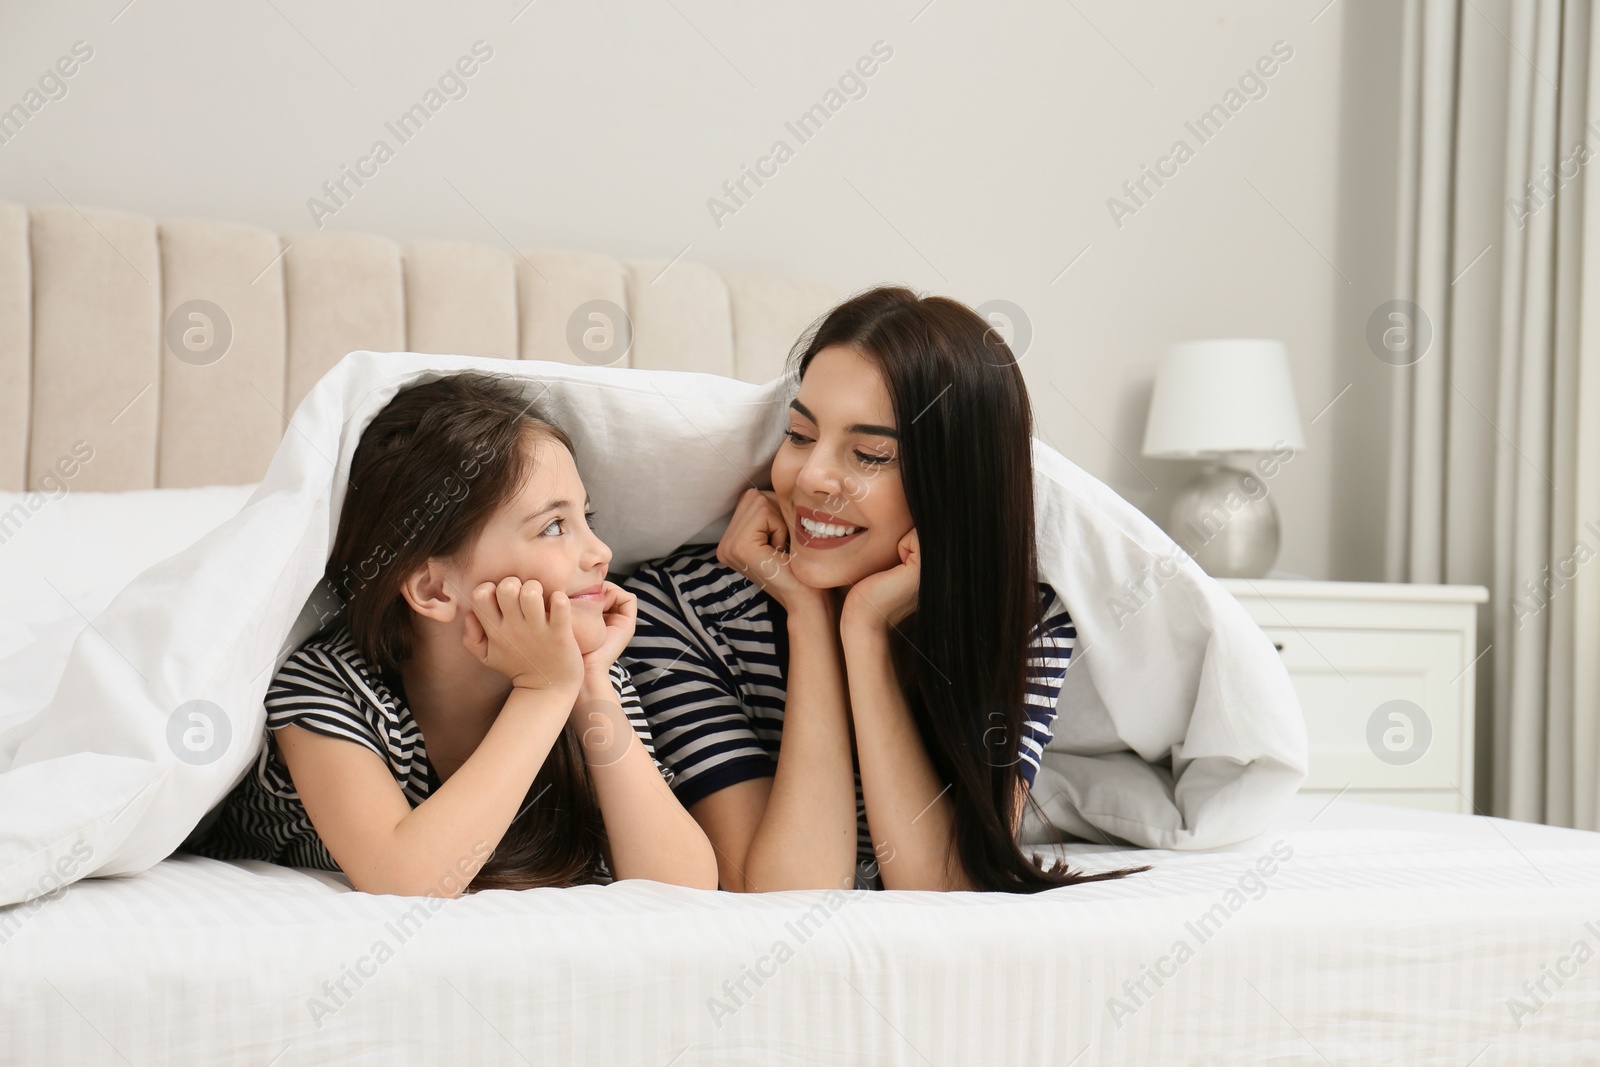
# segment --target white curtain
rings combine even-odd
[[[1482,584],[1492,591],[1479,631],[1476,805],[1488,814],[1600,830],[1600,340],[1600,76],[1588,77],[1597,28],[1589,3],[1564,0],[1407,0],[1401,107],[1401,184],[1397,273],[1401,297],[1413,301],[1434,330],[1432,344],[1414,364],[1396,368],[1386,577],[1392,581]]]

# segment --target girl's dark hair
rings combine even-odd
[[[1022,851],[1012,831],[1031,642],[1043,623],[1037,580],[1032,461],[1032,416],[1024,378],[1007,344],[983,317],[957,301],[940,297],[921,298],[906,287],[880,287],[858,294],[833,309],[797,344],[789,362],[797,383],[817,353],[832,346],[850,347],[875,362],[891,398],[898,437],[899,470],[922,556],[918,610],[900,624],[892,647],[894,664],[936,773],[950,784],[954,814],[953,851],[977,889],[1028,893],[1122,876],[1148,867],[1092,873],[1073,873],[1063,860],[1045,868]]]
[[[362,657],[387,677],[397,677],[413,646],[412,609],[399,591],[404,580],[432,558],[464,558],[497,509],[515,498],[545,445],[573,446],[566,433],[534,412],[516,377],[464,371],[401,390],[368,424],[355,450],[337,532],[323,580],[343,606],[344,620]],[[570,724],[565,726],[529,789],[524,805],[467,890],[567,886],[599,881],[605,828],[579,742]]]

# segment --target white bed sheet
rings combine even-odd
[[[974,894],[813,892],[734,896],[640,882],[429,901],[353,893],[338,875],[178,855],[137,876],[79,881],[52,899],[0,909],[0,1024],[7,1063],[474,1064],[1058,1064],[1495,1065],[1600,1063],[1600,834],[1300,796],[1267,834],[1234,847],[1197,853],[1073,846],[1071,855],[1094,867],[1153,862],[1150,874],[1028,897]]]

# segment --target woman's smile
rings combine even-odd
[[[796,519],[794,530],[796,543],[801,547],[817,549],[835,548],[855,540],[866,532],[866,527],[844,521],[837,516],[810,508],[796,505],[795,510]]]

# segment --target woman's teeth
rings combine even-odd
[[[861,527],[819,523],[802,516],[798,521],[809,535],[815,538],[841,537],[858,532]]]

